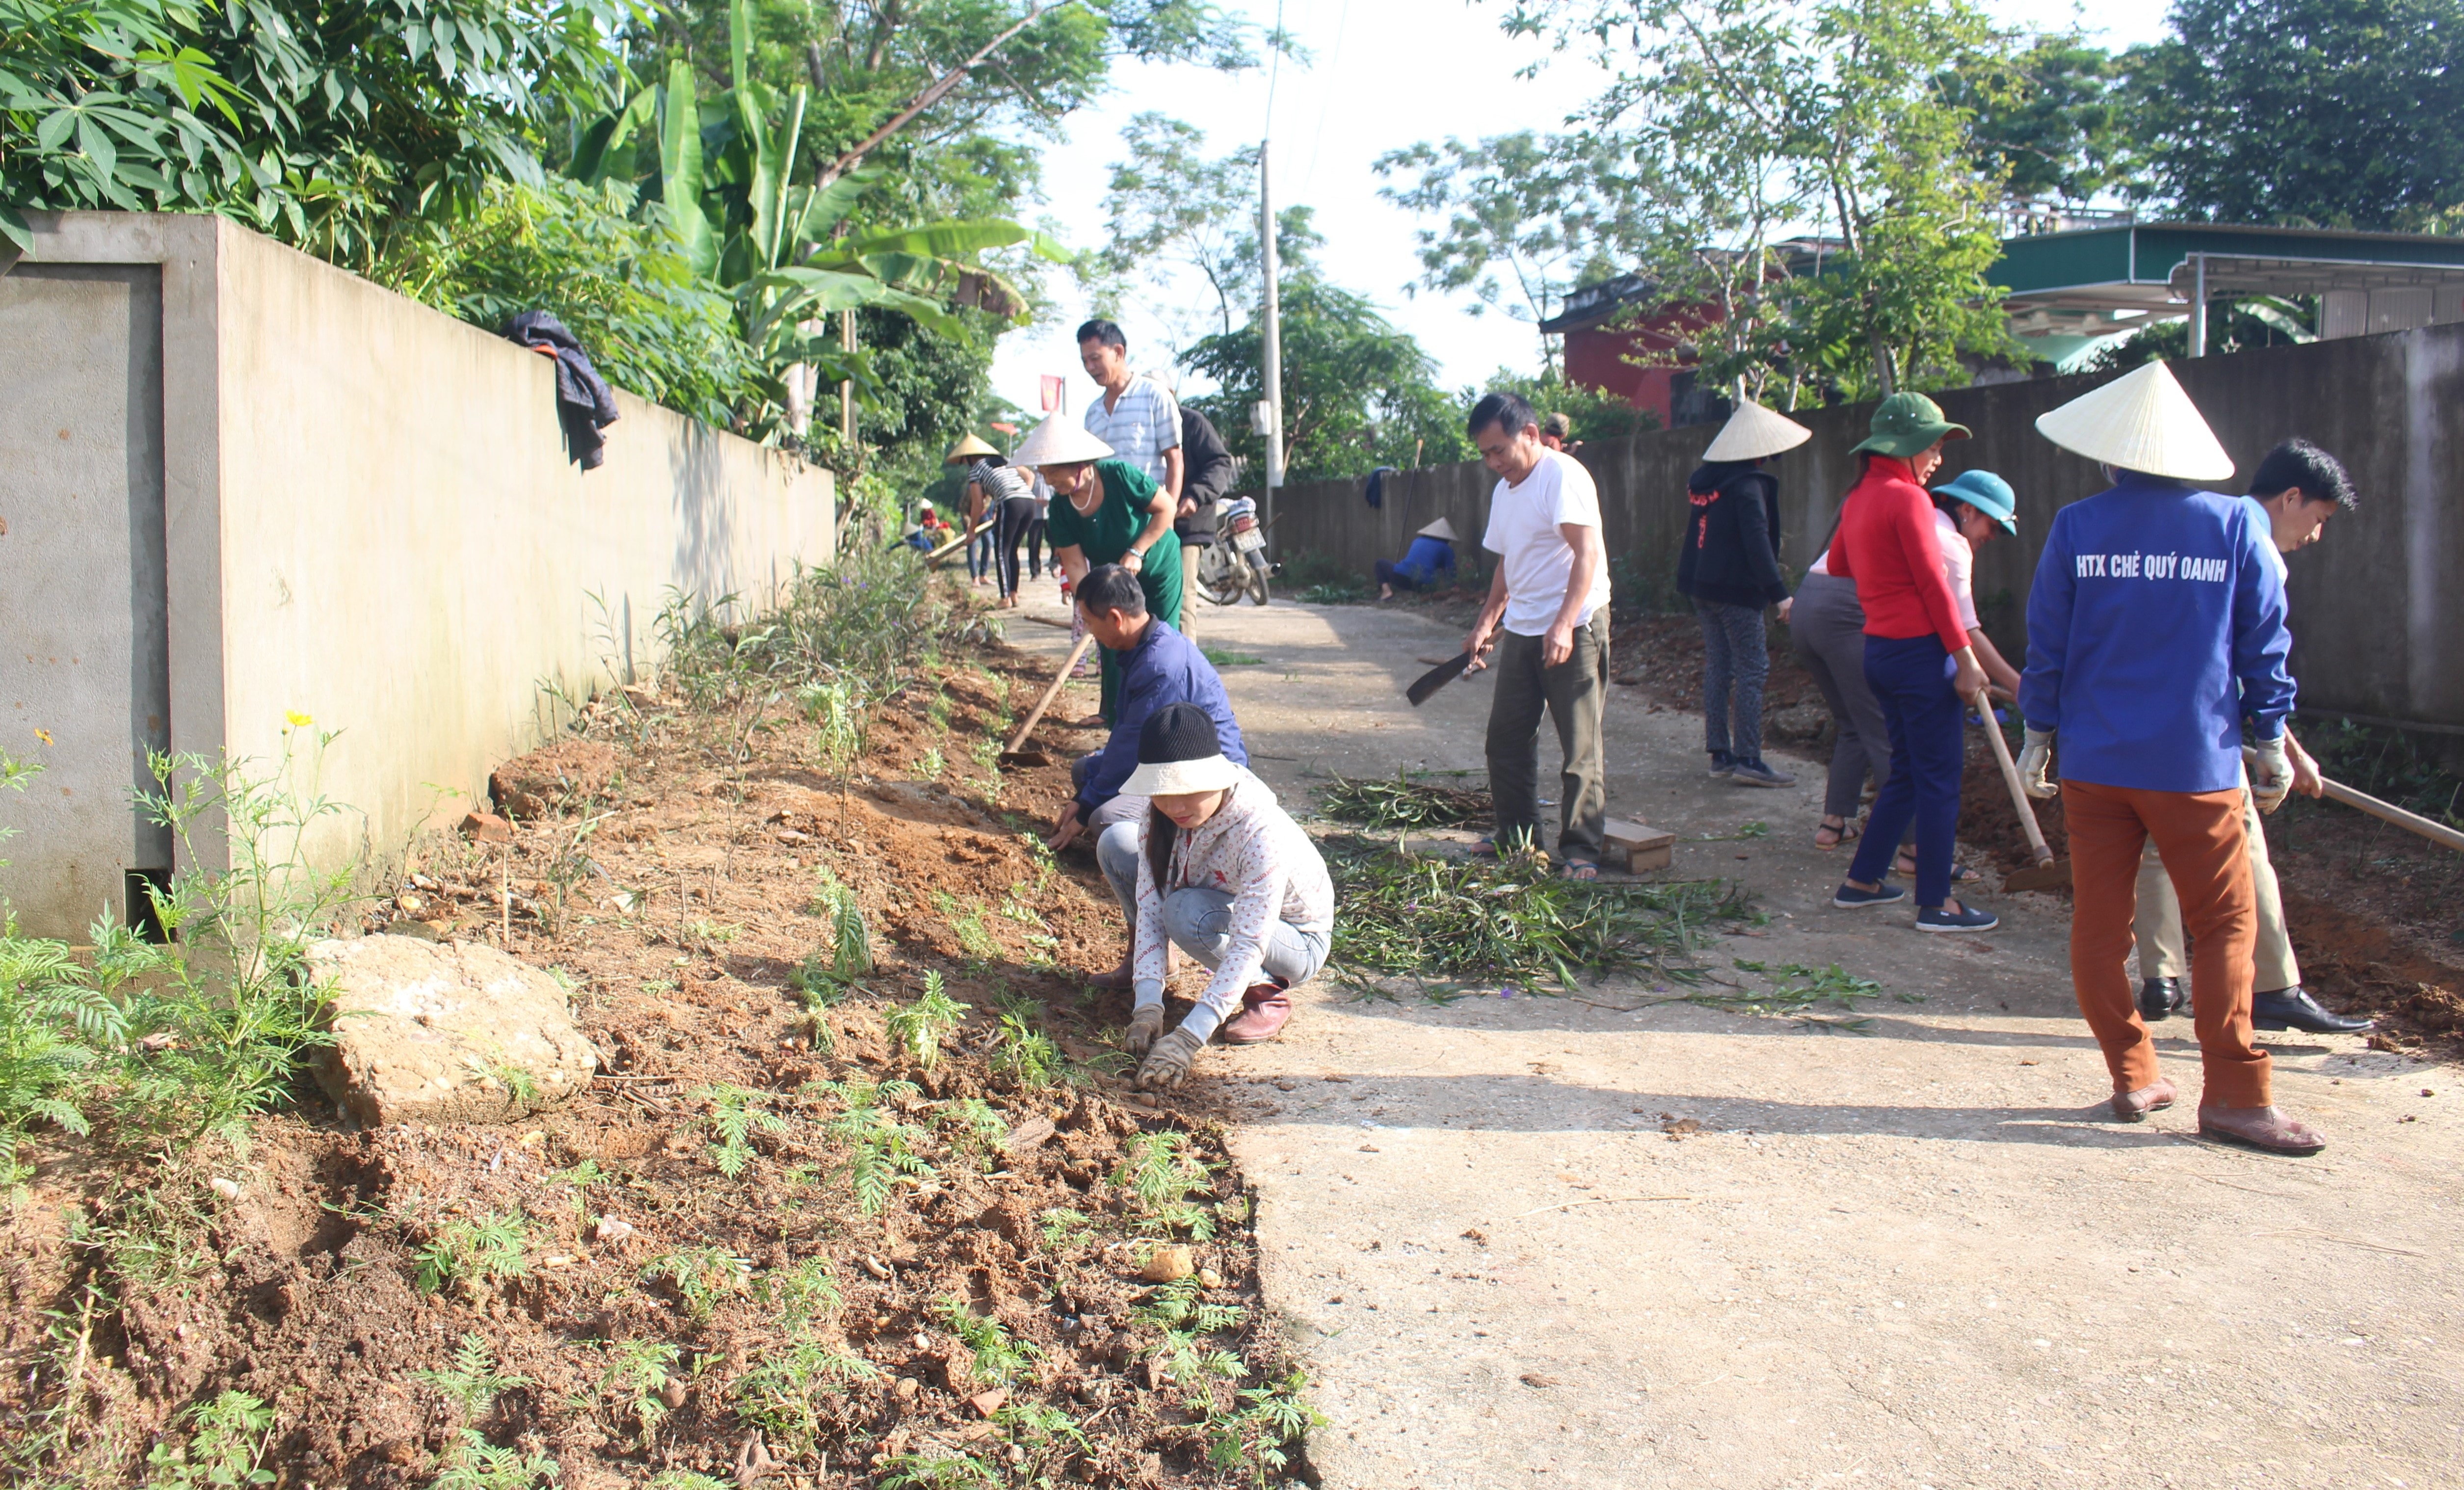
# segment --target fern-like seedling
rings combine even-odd
[[[883,1106],[887,1103],[911,1100],[918,1093],[915,1085],[904,1081],[875,1082],[852,1075],[842,1083],[813,1083],[807,1089],[841,1101],[845,1109],[825,1128],[826,1135],[846,1148],[843,1167],[863,1213],[877,1215],[889,1202],[901,1176],[921,1180],[934,1174],[933,1167],[916,1151],[928,1136],[920,1127],[904,1122]]]
[[[1214,1236],[1214,1218],[1210,1211],[1191,1198],[1193,1193],[1213,1186],[1208,1165],[1189,1150],[1190,1136],[1177,1130],[1133,1136],[1127,1145],[1124,1157],[1111,1175],[1111,1184],[1127,1192],[1127,1207],[1150,1232],[1179,1230],[1201,1241]]]
[[[423,1293],[434,1293],[451,1283],[487,1284],[500,1279],[527,1276],[530,1270],[529,1256],[530,1227],[517,1208],[510,1213],[488,1213],[476,1218],[456,1218],[437,1227],[428,1244],[417,1254],[416,1284]]]
[[[786,1131],[787,1122],[767,1107],[776,1100],[776,1095],[728,1084],[713,1084],[697,1086],[686,1094],[689,1100],[705,1101],[711,1109],[707,1122],[718,1141],[709,1146],[714,1163],[725,1176],[734,1178],[740,1174],[753,1153],[749,1140],[755,1129],[775,1134]]]
[[[977,1379],[993,1385],[1009,1386],[1030,1369],[1042,1352],[1032,1344],[1016,1340],[998,1320],[976,1315],[963,1300],[946,1296],[936,1301],[932,1309],[953,1335],[970,1353],[972,1372]]]
[[[972,1005],[955,1002],[947,995],[943,975],[936,970],[926,973],[924,992],[910,1004],[891,1011],[885,1018],[885,1027],[893,1047],[921,1069],[931,1071],[939,1063],[945,1040],[972,1011]]]
[[[467,1420],[484,1419],[499,1394],[532,1383],[529,1377],[499,1372],[494,1352],[484,1336],[474,1331],[462,1334],[451,1366],[443,1370],[426,1369],[412,1371],[413,1377],[437,1389],[441,1395],[461,1409]]]

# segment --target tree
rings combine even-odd
[[[1204,155],[1205,134],[1192,124],[1149,111],[1136,115],[1121,133],[1129,156],[1113,164],[1106,197],[1107,241],[1095,263],[1116,280],[1142,272],[1155,283],[1164,283],[1167,267],[1176,263],[1197,270],[1215,294],[1222,335],[1234,331],[1233,307],[1242,280],[1243,245],[1255,243],[1257,150],[1251,149],[1215,160]]]
[[[2397,230],[2445,229],[2464,210],[2464,0],[2175,0],[2170,16],[2175,37],[2130,55],[2131,90],[2150,140],[2154,192],[2189,215],[2218,221]]]
[[[1462,429],[1463,405],[1436,383],[1436,365],[1408,334],[1392,325],[1368,299],[1326,283],[1309,257],[1309,246],[1320,240],[1308,227],[1309,209],[1302,206],[1279,214],[1278,250],[1287,268],[1281,294],[1286,467],[1292,480],[1357,475],[1383,464],[1399,467],[1469,457],[1471,448]],[[1215,423],[1235,453],[1263,465],[1264,440],[1252,431],[1247,410],[1263,397],[1263,331],[1255,316],[1238,330],[1202,339],[1182,357],[1183,364],[1216,382],[1218,393],[1189,400]],[[1243,258],[1255,265],[1255,234]]]
[[[2017,55],[1974,55],[1943,75],[1938,83],[1947,101],[1969,112],[1975,158],[1981,173],[2003,180],[2005,193],[2013,200],[2083,203],[2136,182],[2142,164],[2141,116],[2125,87],[2127,72],[2118,57],[2073,35],[2041,35]]]

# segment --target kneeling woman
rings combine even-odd
[[[1142,1059],[1135,1084],[1147,1089],[1179,1086],[1201,1047],[1220,1030],[1226,1044],[1258,1043],[1277,1036],[1289,1015],[1288,990],[1315,975],[1327,959],[1332,929],[1333,896],[1328,870],[1310,840],[1280,807],[1270,788],[1222,755],[1213,720],[1198,706],[1177,703],[1155,712],[1139,732],[1138,766],[1122,790],[1152,801],[1145,822],[1115,824],[1098,844],[1109,873],[1121,855],[1134,856],[1133,1008],[1126,1048]],[[1215,974],[1195,1007],[1172,1032],[1163,1033],[1168,944],[1197,959]]]

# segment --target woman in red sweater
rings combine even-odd
[[[1923,394],[1901,393],[1884,400],[1873,417],[1869,438],[1855,449],[1864,459],[1863,474],[1845,498],[1827,565],[1832,574],[1853,580],[1865,618],[1864,674],[1883,712],[1891,743],[1890,777],[1877,796],[1849,878],[1835,894],[1835,906],[1853,908],[1896,903],[1908,893],[1886,879],[1892,851],[1915,821],[1917,928],[1928,931],[1987,931],[1999,919],[1949,897],[1949,885],[1964,757],[1962,702],[1984,691],[1988,681],[1966,634],[1946,573],[1931,501],[1923,485],[1940,464],[1944,441],[1970,435]]]

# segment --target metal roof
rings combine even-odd
[[[2208,292],[2292,296],[2464,285],[2464,237],[2187,223],[2141,223],[2008,238],[1990,278],[2009,291],[2004,304],[2019,329],[2094,334],[2122,331],[2145,318],[2186,315],[2198,261],[2204,260]]]

